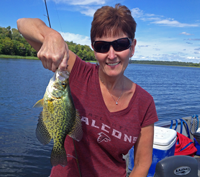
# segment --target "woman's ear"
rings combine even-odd
[[[137,41],[138,40],[134,39],[131,45],[131,58],[134,54],[135,50],[135,48]]]

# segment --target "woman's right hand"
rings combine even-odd
[[[48,35],[45,35],[43,42],[43,43],[37,54],[37,56],[41,61],[44,67],[45,68],[50,70],[54,72],[59,68],[61,70],[66,70],[67,68],[67,64],[69,57],[69,50],[67,44],[59,33],[55,31],[52,31],[52,33],[48,33]]]
[[[17,24],[18,28],[19,31],[33,48],[38,52],[37,55],[40,60],[41,60],[44,67],[55,72],[58,67],[61,70],[66,70],[69,57],[69,51],[68,47],[66,43],[60,34],[56,31],[46,26],[46,24],[41,20],[37,18],[23,18],[17,20]],[[73,66],[73,62],[71,62],[71,67]],[[72,60],[76,60],[72,56]],[[70,54],[70,58],[72,54]]]

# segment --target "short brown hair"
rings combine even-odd
[[[135,20],[134,19],[131,14],[131,11],[125,6],[121,6],[120,4],[117,4],[116,3],[115,8],[108,6],[104,6],[97,10],[94,15],[92,23],[91,32],[91,39],[92,45],[95,40],[96,37],[100,37],[110,35],[116,35],[122,32],[128,36],[129,38],[133,40],[135,36],[136,24]]]

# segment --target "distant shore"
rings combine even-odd
[[[161,61],[145,60],[147,61],[141,60],[130,60],[130,62],[128,63],[135,64],[145,64],[162,65],[176,66],[193,67],[200,67],[200,63],[185,62],[173,61]],[[25,59],[36,60],[40,60],[36,57],[30,56],[24,56],[8,55],[0,55],[0,58],[11,59]],[[97,62],[95,61],[88,61],[91,62]]]
[[[163,61],[147,60],[130,60],[130,62],[128,63],[135,64],[144,64],[159,65],[174,66],[190,67],[200,67],[200,63],[185,62],[175,61]]]
[[[10,55],[0,55],[0,58],[11,59],[26,59],[39,60],[37,57],[29,56],[24,56]]]

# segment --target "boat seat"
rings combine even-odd
[[[179,176],[190,177],[198,177],[198,163],[196,159],[192,157],[188,156],[184,156],[180,155],[181,156],[171,156],[164,159],[160,161],[156,164],[156,168],[155,172],[154,177],[175,177]]]

